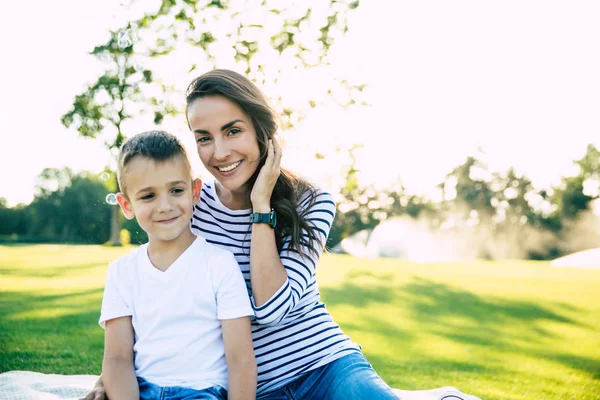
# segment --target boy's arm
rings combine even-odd
[[[105,340],[102,379],[107,397],[112,400],[131,399],[139,400],[139,388],[135,373],[134,364],[134,354],[133,350],[134,342],[134,336],[131,317],[127,316],[109,320],[105,322]]]
[[[251,334],[251,329],[249,317],[242,317],[238,318],[221,320],[222,332],[228,371],[228,400],[251,400],[255,399],[257,382],[257,368],[254,353]]]

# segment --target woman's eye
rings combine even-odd
[[[231,135],[236,135],[242,132],[241,131],[241,130],[237,128],[233,128],[228,132],[230,136]]]
[[[196,141],[199,143],[204,143],[210,140],[210,138],[206,136],[201,136],[196,139]]]

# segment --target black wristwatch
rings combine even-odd
[[[268,213],[252,213],[250,216],[250,222],[253,223],[265,223],[269,225],[273,228],[276,228],[277,218],[275,211],[273,209]]]

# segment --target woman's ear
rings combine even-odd
[[[134,218],[135,216],[132,205],[125,195],[126,194],[124,194],[120,192],[116,194],[116,198],[119,205],[125,217],[130,220]]]
[[[197,178],[192,182],[193,205],[194,204],[198,204],[200,201],[200,197],[202,185],[202,183],[201,179]]]

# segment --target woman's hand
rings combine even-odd
[[[280,167],[282,155],[282,151],[276,139],[274,137],[268,141],[267,157],[265,163],[262,167],[251,191],[251,199],[253,211],[256,212],[266,213],[271,210],[270,203],[271,196],[280,173]]]

